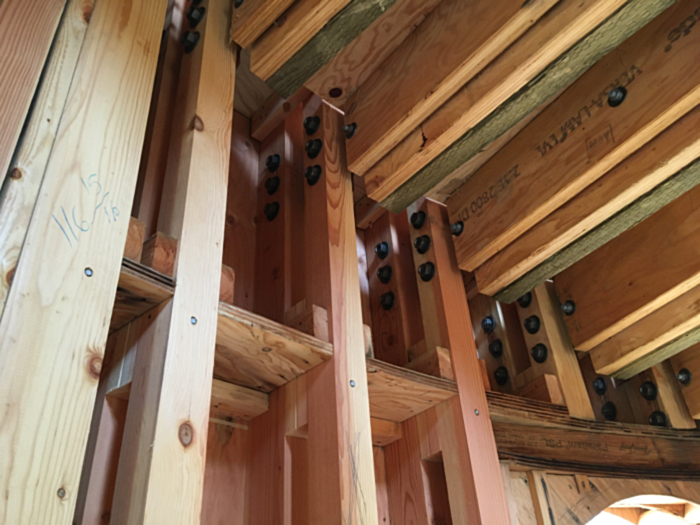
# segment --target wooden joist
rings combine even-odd
[[[246,0],[248,1],[235,2],[232,14],[231,27],[231,39],[242,48],[247,48],[265,32],[285,11],[293,2],[293,0]]]
[[[566,1],[559,4],[497,60],[410,135],[366,176],[376,178],[376,184],[368,184],[369,194],[393,212],[402,209],[432,188],[467,162],[574,81],[603,56],[674,2],[651,0],[630,3],[605,1],[586,2]],[[384,185],[380,195],[374,191]]]
[[[443,0],[425,20],[348,99],[345,125],[355,125],[357,130],[347,144],[349,168],[355,173],[363,174],[401,140],[534,24],[555,4],[555,0],[537,0],[523,5],[505,0],[486,3],[473,3],[456,0]],[[448,45],[458,37],[461,45]]]
[[[694,33],[668,47],[667,35],[696,8],[692,2],[684,1],[670,9],[606,56],[563,94],[463,186],[449,202],[452,221],[463,220],[464,232],[454,239],[458,260],[462,269],[474,270],[541,220],[584,190],[695,107],[700,101],[700,69],[688,56],[686,45],[691,45]],[[625,100],[611,104],[609,92],[620,87]]]

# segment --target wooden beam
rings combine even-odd
[[[700,376],[700,345],[697,344],[671,358],[670,361],[676,374],[686,371],[690,372],[690,377],[686,380],[686,384],[681,384],[681,390],[691,415],[695,419],[700,419],[700,381],[697,380]]]
[[[128,216],[133,196],[166,2],[135,0],[126,14],[120,1],[105,0],[96,6],[83,44],[34,211],[0,325],[0,397],[5,408],[1,445],[13,453],[0,456],[0,489],[4,495],[0,503],[0,514],[11,523],[71,523],[99,374],[129,221]],[[30,16],[33,26],[44,20],[44,12],[25,9],[24,3],[5,2],[2,9],[14,7]],[[2,20],[13,25],[5,34],[14,35],[20,15]],[[100,97],[85,97],[85,92],[100,92]],[[90,129],[89,141],[83,132]],[[21,34],[36,35],[33,30]]]
[[[66,5],[65,13],[56,33],[52,52],[48,51],[54,36],[55,25],[61,16],[64,2],[49,0],[35,4],[29,10],[20,1],[4,3],[0,8],[0,25],[8,24],[2,35],[9,40],[4,43],[5,49],[23,49],[22,53],[10,52],[5,57],[3,81],[12,83],[2,87],[8,110],[3,112],[0,161],[3,165],[0,173],[9,173],[8,177],[3,176],[2,190],[0,194],[0,317],[3,310],[30,220],[62,115],[86,30],[92,6],[90,1],[73,0]],[[33,95],[35,101],[14,161],[10,164]],[[35,96],[35,91],[43,67],[45,72]],[[31,36],[31,44],[15,40]],[[31,24],[32,31],[22,31],[23,24]],[[22,68],[13,62],[19,57],[22,61]]]
[[[417,28],[353,94],[346,103],[346,124],[356,124],[357,130],[347,144],[349,168],[355,173],[362,175],[415,128],[532,26],[555,4],[556,0],[539,0],[522,4],[500,0],[486,4],[446,0],[439,4],[428,19]],[[459,34],[460,45],[448,45]]]
[[[526,385],[515,392],[515,395],[532,399],[548,402],[554,404],[566,406],[566,402],[562,393],[562,389],[558,378],[554,375],[545,373],[537,377]]]
[[[264,393],[215,379],[214,378],[212,385],[210,417],[219,418],[231,418],[246,421],[250,420],[265,412],[269,409],[269,402],[268,395]]]
[[[695,138],[692,132],[700,123],[700,109],[695,109],[601,178],[597,184],[591,185],[570,201],[559,208],[475,270],[479,290],[483,293],[509,299],[523,294],[553,276],[552,270],[562,268],[554,262],[562,260],[557,253],[639,199],[653,192],[660,197],[653,200],[660,208],[666,200],[660,196],[669,186],[659,186],[695,161],[700,155],[700,141]]]
[[[178,283],[172,300],[155,321],[136,357],[134,377],[116,486],[112,521],[150,523],[164,520],[170,522],[196,522],[200,519],[217,324],[227,186],[229,169],[235,75],[235,49],[230,43],[228,30],[231,2],[227,0],[203,0],[207,13],[196,29],[202,34],[196,48],[184,58],[178,99],[183,101],[181,124],[174,126],[169,171],[177,183],[174,196],[173,214],[164,218],[166,232],[178,239],[178,253],[175,270]],[[179,473],[184,471],[190,474],[184,479]]]
[[[589,350],[667,304],[672,300],[700,284],[700,276],[695,267],[697,241],[700,231],[697,227],[699,213],[693,204],[700,196],[700,187],[696,186],[637,225],[556,276],[555,283],[561,302],[572,301],[576,304],[576,312],[565,320],[576,350]]]
[[[307,88],[301,87],[291,95],[285,99],[274,93],[259,107],[251,117],[250,128],[250,135],[257,140],[262,141],[274,130],[300,105],[307,101],[312,94]]]
[[[371,418],[372,437],[373,445],[383,447],[397,441],[403,437],[402,427],[399,423],[383,420],[376,418]]]
[[[527,472],[527,479],[531,494],[537,525],[554,525],[555,522],[549,499],[550,498],[547,486],[547,477],[545,472],[540,470],[532,470]]]
[[[249,0],[238,3],[234,3],[234,8],[232,13],[231,28],[231,39],[242,48],[246,48],[253,44],[267,29],[271,27],[276,20],[283,15],[285,11],[293,2],[293,0]]]
[[[624,423],[638,423],[634,413],[628,396],[623,384],[609,376],[595,372],[590,355],[583,355],[579,360],[579,364],[591,404],[597,421],[603,422],[609,420]],[[607,404],[609,404],[604,413],[603,408]]]
[[[465,232],[454,239],[460,268],[472,271],[544,218],[580,193],[695,107],[700,101],[700,71],[696,77],[679,72],[688,67],[682,41],[667,48],[667,34],[692,12],[689,5],[682,3],[666,12],[604,58],[561,96],[464,185],[450,201],[451,219],[464,221]],[[621,105],[613,107],[608,103],[608,91],[621,87],[629,94]],[[668,81],[672,93],[665,89],[659,92],[658,87],[661,81]],[[559,167],[564,163],[567,167],[563,175]],[[500,174],[494,182],[493,173]]]
[[[395,211],[401,210],[414,201],[504,133],[529,113],[537,108],[580,76],[605,55],[672,4],[674,0],[645,0],[622,5],[617,3],[603,2],[588,14],[595,15],[587,21],[592,25],[580,24],[575,12],[573,19],[561,25],[554,22],[558,34],[567,35],[577,31],[578,36],[572,40],[555,40],[555,44],[565,44],[542,62],[536,62],[534,70],[527,71],[525,80],[507,81],[503,85],[512,87],[503,98],[485,108],[485,114],[458,131],[441,154],[421,169],[409,172],[407,179],[387,197],[379,199],[386,208]],[[511,57],[512,62],[503,66],[507,74],[513,71],[523,74],[520,68],[532,54],[532,49],[541,49],[536,39],[529,43],[529,50],[522,49],[520,57]],[[545,45],[540,59],[553,49]],[[605,11],[608,6],[618,10],[613,12]],[[471,107],[473,98],[468,103],[464,108]]]

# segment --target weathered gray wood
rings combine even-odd
[[[642,221],[672,201],[700,183],[700,161],[695,161],[672,177],[649,192],[594,229],[548,259],[494,296],[499,301],[508,303],[512,302],[541,283],[555,276],[601,246]]]
[[[577,79],[605,55],[673,4],[677,0],[632,0],[605,21],[535,78],[501,105],[394,192],[380,204],[396,214],[428,192],[446,177],[468,161],[554,95]]]
[[[277,94],[286,99],[299,89],[308,80],[336,56],[343,48],[349,44],[394,4],[397,0],[353,0],[324,26],[322,30],[318,33],[288,61],[268,79],[267,83]]]

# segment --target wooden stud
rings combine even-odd
[[[65,8],[65,13],[54,38],[54,26],[59,20],[65,2],[49,0],[35,4],[29,9],[19,0],[5,3],[0,10],[0,26],[9,25],[2,31],[5,39],[32,37],[33,45],[26,45],[19,41],[5,42],[6,49],[32,50],[27,53],[8,53],[2,66],[6,72],[22,72],[28,77],[20,79],[14,74],[5,74],[2,80],[13,84],[3,87],[3,96],[9,107],[3,114],[3,133],[0,154],[4,182],[0,194],[0,317],[3,310],[30,220],[54,142],[84,38],[93,3],[88,0],[71,0]],[[35,101],[14,161],[9,165],[33,95]],[[23,59],[21,69],[11,63],[19,56]],[[35,95],[34,90],[43,68],[45,72]],[[20,30],[25,23],[31,24],[32,31]],[[53,48],[44,65],[44,59],[53,40]],[[4,176],[9,166],[9,177]]]
[[[545,471],[528,471],[527,474],[528,483],[530,488],[535,514],[537,525],[555,525],[554,517],[551,509],[549,492],[547,488],[547,477]]]
[[[246,48],[253,44],[279,17],[283,15],[285,11],[293,2],[293,0],[248,0],[242,2],[238,5],[234,4],[231,25],[231,39],[242,48]]]
[[[426,352],[407,364],[406,368],[417,371],[423,374],[430,375],[447,379],[454,381],[454,375],[451,362],[450,353],[448,349],[438,347],[430,352]]]
[[[136,357],[134,379],[116,485],[113,521],[148,523],[164,520],[173,523],[196,522],[200,518],[215,345],[224,229],[226,188],[229,170],[235,72],[235,50],[227,37],[231,2],[224,0],[205,0],[206,16],[198,28],[202,38],[194,51],[185,57],[178,98],[183,101],[182,124],[174,126],[171,162],[167,171],[178,182],[171,214],[160,214],[166,227],[160,230],[178,239],[178,254],[175,267],[178,283],[172,301],[160,315]],[[185,479],[178,474],[185,470],[190,473]]]
[[[601,2],[586,13],[591,17],[579,20],[576,12],[565,24],[553,19],[547,31],[556,30],[554,56],[547,56],[552,49],[538,40],[544,35],[533,33],[533,40],[515,53],[498,66],[504,68],[495,78],[515,71],[520,79],[507,79],[503,84],[508,90],[501,99],[479,108],[483,113],[470,122],[464,118],[465,127],[456,129],[455,138],[448,140],[440,156],[428,155],[429,164],[419,170],[409,171],[408,179],[387,197],[378,200],[388,209],[395,211],[403,209],[422,195],[509,130],[526,115],[540,107],[579,77],[606,54],[628,38],[672,4],[674,0],[644,0],[644,2],[622,3]],[[442,116],[452,119],[449,115],[461,115],[474,104],[472,94],[465,92],[465,96],[455,109],[450,103]],[[542,62],[530,60],[533,49],[542,51],[538,59],[545,58]],[[490,89],[492,78],[483,75],[484,87]],[[577,10],[581,4],[571,1],[565,8]],[[520,65],[533,63],[535,68],[523,72]],[[412,138],[413,148],[420,143],[421,135]],[[577,35],[571,40],[567,40],[569,35]],[[526,78],[519,77],[525,72]],[[444,144],[437,139],[436,144]]]
[[[386,466],[384,448],[376,446],[373,447],[374,455],[374,461],[375,475],[377,490],[378,516],[378,524],[390,524],[391,522],[389,511],[389,506],[387,486]]]
[[[518,516],[518,506],[515,497],[510,469],[508,463],[501,461],[501,471],[504,482],[505,489],[508,502],[511,521],[510,522],[511,525],[521,525]]]
[[[119,273],[138,166],[165,7],[165,1],[134,1],[125,15],[121,2],[108,0],[97,4],[87,31],[36,204],[0,325],[0,362],[0,398],[6,408],[0,444],[14,453],[0,456],[1,515],[10,523],[72,523],[80,472]],[[34,26],[45,17],[28,9]],[[2,7],[24,10],[24,3],[5,3]],[[85,92],[99,91],[100,97],[84,97]],[[17,17],[3,18],[4,22],[14,24]],[[91,130],[87,141],[84,130]]]
[[[501,0],[487,4],[464,3],[457,0],[448,0],[440,3],[433,11],[430,17],[415,30],[353,94],[346,103],[346,124],[356,124],[357,131],[347,145],[349,167],[354,173],[363,174],[426,118],[437,109],[527,30],[557,2],[550,0],[539,0],[523,5]],[[461,39],[459,47],[444,45],[458,35]]]

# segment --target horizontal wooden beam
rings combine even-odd
[[[486,147],[491,142],[506,132],[529,113],[537,108],[552,96],[573,82],[609,52],[672,4],[674,0],[642,0],[627,3],[593,30],[584,34],[580,40],[557,59],[538,73],[524,85],[520,83],[517,92],[509,94],[507,99],[495,107],[488,108],[485,115],[460,133],[440,155],[410,177],[388,196],[380,200],[383,206],[393,211],[400,211],[428,191],[439,182]]]

